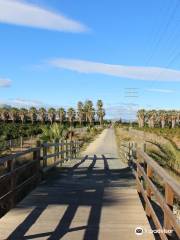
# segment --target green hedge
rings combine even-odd
[[[6,140],[18,138],[22,136],[22,137],[26,137],[38,135],[38,134],[42,133],[42,126],[41,124],[37,124],[33,125],[29,123],[25,124],[15,123],[7,123],[3,124],[0,124],[0,140]]]

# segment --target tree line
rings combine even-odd
[[[151,128],[157,127],[166,128],[164,127],[175,128],[176,126],[180,126],[180,111],[172,110],[149,110],[141,109],[137,112],[137,116],[138,122],[139,127],[145,127],[146,125]]]
[[[105,114],[105,109],[103,108],[103,104],[102,100],[98,100],[96,104],[96,109],[95,109],[92,100],[88,100],[84,102],[84,103],[80,101],[77,103],[77,107],[76,111],[75,109],[71,107],[67,109],[67,111],[63,108],[56,109],[51,107],[52,108],[47,109],[43,107],[42,107],[38,109],[34,107],[28,108],[30,109],[24,108],[8,107],[4,107],[0,108],[0,121],[6,123],[4,122],[9,122],[9,121],[13,123],[21,122],[23,124],[27,122],[31,122],[33,124],[37,122],[39,122],[43,124],[50,122],[52,124],[55,122],[59,122],[62,124],[68,121],[71,126],[76,120],[81,125],[84,123],[88,123],[92,125],[96,118],[100,123],[102,126]]]

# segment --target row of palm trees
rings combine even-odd
[[[143,127],[146,125],[148,125],[148,127],[153,128],[157,126],[159,126],[162,128],[166,127],[167,126],[173,128],[177,127],[175,126],[180,126],[180,111],[172,110],[148,110],[140,109],[137,114],[138,121],[139,127]]]
[[[46,109],[42,107],[38,109],[34,107],[32,107],[28,109],[24,108],[20,108],[10,107],[11,108],[4,107],[0,108],[0,119],[3,123],[4,122],[12,121],[13,123],[18,122],[20,121],[22,124],[30,120],[33,125],[36,122],[41,122],[42,124],[48,122],[52,124],[57,121],[61,122],[59,123],[69,122],[71,126],[74,121],[78,121],[81,126],[83,122],[90,123],[91,126],[95,120],[95,117],[102,125],[104,120],[105,112],[102,100],[98,100],[96,106],[97,106],[96,111],[91,100],[88,100],[84,103],[80,101],[79,101],[77,105],[77,109],[75,111],[75,109],[71,107],[67,109],[67,111],[63,108],[56,109],[51,107],[52,108]]]

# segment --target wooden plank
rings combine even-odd
[[[165,213],[166,217],[168,217],[168,220],[173,227],[176,232],[179,238],[180,236],[180,227],[178,223],[177,222],[176,218],[173,213],[172,211],[167,204],[164,198],[157,188],[147,176],[143,169],[139,163],[136,163],[139,170],[143,176],[145,180],[148,184],[151,189],[151,190],[154,194],[158,202]]]
[[[166,183],[165,186],[165,200],[170,209],[173,210],[174,197],[174,193],[171,187]],[[172,226],[170,221],[168,215],[167,216],[165,211],[164,214],[164,228],[167,229],[172,229]]]
[[[153,176],[153,170],[148,164],[147,166],[147,177],[150,178]],[[150,200],[151,199],[151,195],[152,193],[151,188],[147,183],[147,189],[146,190],[147,196]],[[150,218],[150,213],[149,204],[146,204],[146,213]]]
[[[143,158],[143,159],[153,170],[163,181],[164,182],[168,184],[169,184],[177,197],[180,198],[180,190],[179,183],[172,177],[155,161],[145,153],[142,150],[138,149],[138,154],[140,154]]]
[[[80,161],[79,169],[74,168],[73,177],[69,179],[69,174],[63,178],[61,177],[56,180],[49,182],[40,186],[35,190],[19,204],[12,215],[11,212],[0,221],[0,232],[4,238],[11,233],[15,236],[22,232],[27,238],[44,237],[44,239],[52,238],[56,236],[65,240],[69,239],[74,240],[78,240],[86,236],[86,238],[103,240],[107,237],[112,240],[116,240],[123,235],[123,240],[136,240],[135,228],[140,225],[149,232],[151,229],[147,219],[136,190],[134,181],[133,179],[131,187],[126,185],[129,180],[128,177],[131,171],[126,168],[120,170],[119,179],[117,178],[118,168],[115,168],[114,161],[118,163],[118,159],[108,160],[107,161],[109,171],[112,171],[109,176],[104,168],[104,160],[105,156],[101,158],[98,157],[95,165],[92,170],[92,174],[88,175],[89,167],[92,163],[93,159],[86,159],[86,161]],[[32,205],[34,208],[34,218],[31,220],[32,210],[20,224],[15,219],[22,209],[32,209]],[[147,232],[140,238],[144,240],[154,240],[153,235]],[[29,226],[28,231],[24,232],[23,221]],[[6,230],[1,232],[1,227],[3,223],[6,225]],[[113,175],[117,177],[110,184],[110,180]],[[101,171],[98,181],[96,179],[99,173]],[[29,225],[32,220],[35,224]],[[62,175],[66,173],[62,169]],[[64,206],[67,206],[62,210],[60,209]],[[108,182],[104,181],[109,178]],[[55,216],[51,217],[51,213]],[[70,166],[69,170],[73,169]],[[59,211],[61,210],[61,215]]]
[[[160,222],[159,223],[159,219],[158,219],[154,210],[147,196],[147,195],[144,190],[139,180],[139,186],[141,190],[141,193],[146,203],[146,205],[147,205],[151,216],[157,229],[162,231],[161,233],[160,231],[160,236],[162,240],[168,240],[167,236],[166,235],[163,231],[163,229]]]

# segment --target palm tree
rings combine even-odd
[[[180,121],[180,111],[172,110],[166,111],[168,110],[152,110],[146,111],[142,109],[140,110],[139,110],[137,115],[138,117],[138,122],[140,127],[144,127],[144,126],[147,121],[148,126],[151,128],[155,127],[156,122],[159,123],[162,128],[164,128],[167,122],[171,127],[171,128],[175,128],[177,124],[179,127]]]
[[[101,126],[103,123],[103,119],[105,115],[105,110],[103,108],[103,104],[102,100],[98,100],[97,103],[97,115]]]
[[[9,115],[9,109],[7,108],[0,108],[0,117],[3,122],[4,122],[8,121]]]
[[[46,122],[46,118],[47,112],[45,108],[41,107],[38,112],[39,113],[39,117],[40,121],[42,124]]]
[[[12,108],[10,108],[9,112],[9,116],[13,123],[16,121],[17,121],[18,117],[18,115],[19,109],[18,109],[14,107]]]
[[[103,109],[99,109],[97,113],[100,124],[101,126],[103,124],[103,120],[105,115],[105,110]]]
[[[169,111],[169,119],[171,123],[171,128],[175,128],[177,118],[177,114],[175,110],[171,110],[173,111]]]
[[[28,114],[28,110],[24,108],[21,108],[19,111],[19,116],[22,123],[23,124],[26,120]]]
[[[84,114],[85,121],[87,124],[88,120],[88,109],[87,100],[84,104],[83,110]]]
[[[69,108],[67,111],[67,115],[71,128],[72,126],[72,124],[75,118],[76,114],[75,110],[73,108]]]
[[[87,119],[89,121],[90,125],[92,125],[94,118],[95,114],[95,110],[94,110],[92,101],[91,100],[87,100],[85,103],[85,107],[86,111]]]
[[[177,120],[176,120],[178,127],[180,123],[180,111],[178,111],[176,112],[177,116]]]
[[[97,107],[98,109],[102,109],[103,108],[103,104],[102,100],[98,100],[97,103]]]
[[[41,139],[44,141],[49,141],[51,142],[55,140],[59,140],[66,137],[68,135],[68,131],[67,128],[62,125],[56,124],[58,123],[53,123],[50,127],[48,126],[43,126],[42,129]]]
[[[63,123],[66,117],[66,112],[64,108],[59,108],[58,110],[58,114],[61,125]]]
[[[29,110],[29,116],[32,124],[35,124],[33,123],[37,121],[37,109],[35,107],[31,107]]]
[[[163,110],[159,110],[158,113],[159,121],[160,119],[161,128],[164,128],[166,123],[167,117],[167,112]]]
[[[48,111],[48,118],[51,123],[51,124],[55,121],[56,115],[56,110],[53,108],[49,108]]]
[[[148,125],[150,128],[154,128],[157,116],[157,114],[155,110],[151,110],[147,112],[148,124]]]
[[[79,100],[77,107],[77,117],[79,121],[79,124],[82,125],[82,122],[84,118],[84,114],[83,103],[80,101]]]
[[[137,113],[139,127],[144,127],[145,125],[146,111],[144,109],[140,109]]]

